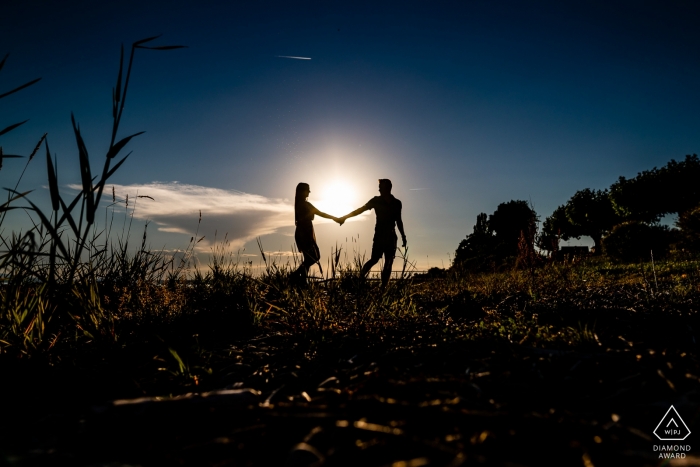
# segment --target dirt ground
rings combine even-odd
[[[16,384],[2,383],[10,393],[3,398],[2,451],[5,465],[89,465],[98,466],[196,465],[365,466],[552,465],[613,466],[700,465],[695,439],[700,415],[699,370],[696,356],[673,350],[628,348],[573,351],[469,341],[449,341],[419,325],[392,335],[347,337],[316,341],[275,332],[241,341],[220,350],[214,358],[218,377],[187,392],[181,388],[170,396],[153,397],[164,389],[144,389],[146,384],[112,366],[85,371],[10,370]],[[653,431],[672,404],[692,432],[683,442],[658,441]],[[692,447],[683,459],[661,460],[656,445],[675,444]]]

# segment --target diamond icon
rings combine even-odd
[[[675,408],[672,405],[654,430],[654,434],[661,440],[680,441],[686,439],[690,433],[690,431],[685,423],[680,416]]]

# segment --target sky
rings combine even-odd
[[[94,168],[101,167],[109,144],[111,125],[111,97],[118,70],[120,46],[161,33],[153,45],[187,45],[185,49],[165,51],[137,50],[120,135],[146,131],[129,143],[130,157],[109,181],[119,199],[132,198],[127,214],[123,202],[103,211],[121,222],[133,215],[133,232],[148,224],[150,246],[168,251],[184,249],[196,231],[201,258],[225,237],[229,247],[246,255],[258,255],[257,237],[265,249],[287,259],[294,245],[293,197],[297,182],[311,184],[310,202],[329,214],[342,216],[377,195],[377,179],[391,178],[395,197],[401,200],[410,256],[418,269],[448,266],[460,241],[470,234],[479,212],[493,213],[501,202],[529,200],[542,221],[581,188],[605,189],[618,180],[700,151],[700,37],[697,32],[700,5],[695,2],[536,1],[384,2],[44,1],[28,0],[3,5],[0,17],[0,55],[11,54],[0,74],[0,93],[40,76],[40,83],[0,100],[0,127],[30,118],[29,122],[0,138],[5,153],[28,155],[44,132],[58,163],[60,191],[68,197],[79,183],[78,155],[70,121],[71,111],[80,125]],[[317,217],[313,224],[324,261],[336,245],[350,254],[369,254],[374,221],[371,211],[340,226]],[[46,169],[43,156],[29,163],[19,189],[34,189],[29,198],[49,208]],[[0,174],[1,186],[13,188],[27,160],[6,160]],[[27,213],[15,213],[1,226],[5,231],[27,229]],[[586,237],[568,244],[593,244]]]

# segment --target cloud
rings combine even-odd
[[[240,248],[248,241],[256,237],[271,234],[288,228],[289,232],[293,232],[294,222],[293,204],[287,201],[238,191],[171,182],[153,182],[148,184],[132,185],[114,185],[117,196],[122,199],[129,195],[129,209],[135,206],[133,213],[134,218],[154,222],[160,231],[180,233],[191,237],[197,229],[200,212],[202,217],[198,237],[206,236],[206,240],[199,244],[199,250],[207,250],[213,242],[215,231],[219,241],[226,234],[232,248]],[[79,185],[74,185],[70,188],[80,189]],[[111,194],[105,194],[111,198]]]

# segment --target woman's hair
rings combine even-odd
[[[305,192],[310,190],[309,184],[301,182],[296,187],[294,206],[295,208],[295,221],[298,221],[299,209],[303,204],[306,200]]]

